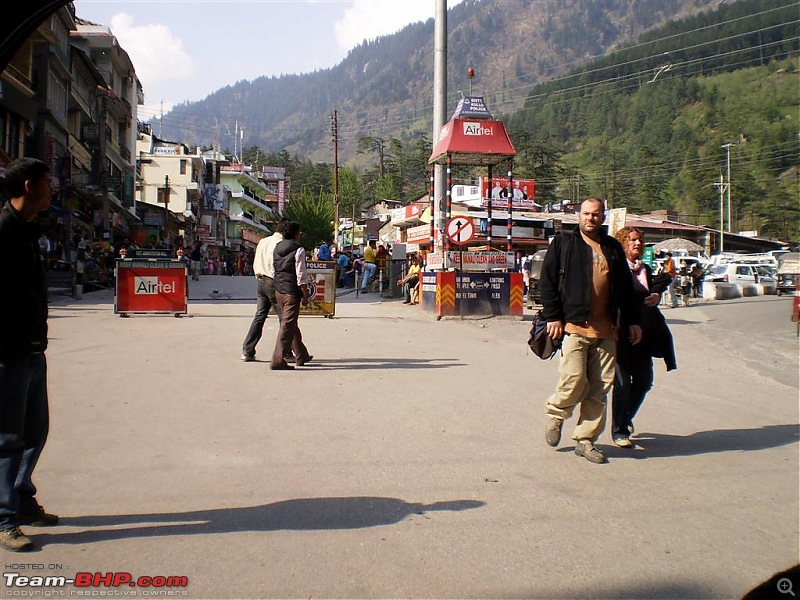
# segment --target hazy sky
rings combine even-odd
[[[364,41],[396,32],[408,24],[434,17],[435,0],[74,0],[77,15],[86,20],[109,27],[131,58],[145,93],[145,106],[139,106],[140,119],[145,120],[160,113],[162,101],[165,114],[172,105],[185,101],[201,100],[214,91],[227,85],[264,76],[309,72],[334,66],[346,56],[348,51]],[[448,10],[463,0],[447,0]]]

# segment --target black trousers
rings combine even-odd
[[[274,307],[280,321],[281,316],[278,310],[275,292],[274,280],[270,277],[262,276],[258,278],[257,293],[257,307],[253,320],[243,343],[242,352],[250,357],[256,355],[256,347],[261,338],[265,321],[267,319],[270,308]]]
[[[633,424],[633,420],[641,406],[647,393],[652,387],[654,378],[652,357],[633,346],[626,340],[621,339],[618,343],[615,377],[612,399],[612,437],[620,435],[627,437],[629,433],[628,427]]]

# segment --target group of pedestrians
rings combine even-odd
[[[616,239],[603,232],[605,202],[597,198],[588,198],[581,205],[578,230],[557,236],[552,242],[544,259],[540,284],[543,309],[548,335],[555,340],[563,340],[557,387],[546,403],[548,419],[545,435],[547,445],[559,446],[564,421],[579,407],[578,421],[572,436],[576,443],[575,453],[593,463],[606,463],[605,455],[594,445],[606,426],[608,396],[613,386],[612,439],[617,446],[628,448],[632,446],[633,420],[653,380],[652,356],[664,356],[668,371],[676,367],[671,335],[658,309],[660,294],[666,287],[666,282],[657,287],[649,268],[641,262],[643,243],[641,232],[634,228],[623,228]]]

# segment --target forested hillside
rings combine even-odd
[[[538,160],[518,160],[523,170],[536,177],[539,201],[553,201],[593,193],[607,198],[612,206],[625,206],[637,212],[663,208],[675,209],[686,221],[711,225],[718,219],[718,189],[713,184],[720,181],[721,169],[727,177],[727,143],[730,151],[734,229],[797,239],[800,220],[798,181],[800,94],[797,55],[799,35],[797,1],[750,0],[722,7],[714,13],[689,18],[651,32],[636,45],[592,63],[566,77],[535,87],[524,109],[506,119],[519,150],[538,153]]]
[[[235,123],[244,129],[245,145],[257,145],[268,151],[288,151],[313,160],[330,160],[330,116],[335,108],[339,116],[342,161],[356,158],[358,140],[364,136],[410,140],[420,133],[430,135],[432,126],[433,20],[412,25],[395,34],[368,41],[353,49],[339,65],[309,74],[259,78],[253,81],[242,81],[215,92],[202,101],[177,106],[158,124],[166,139],[180,140],[190,145],[216,145],[224,149],[231,146]],[[521,106],[532,84],[567,73],[571,69],[635,38],[656,25],[734,0],[466,0],[448,11],[448,105],[454,108],[460,91],[467,91],[466,68],[475,67],[474,92],[484,96],[493,110],[510,112]],[[301,43],[286,51],[303,52]]]

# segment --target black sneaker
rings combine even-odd
[[[248,354],[246,353],[242,353],[241,358],[242,362],[251,362],[255,361],[255,355]]]
[[[23,534],[17,526],[10,527],[0,530],[0,547],[13,552],[25,552],[33,550],[34,546],[32,540]]]
[[[42,506],[37,504],[31,509],[20,510],[17,515],[17,519],[20,525],[28,525],[38,527],[49,527],[57,525],[59,521],[59,517],[54,514],[47,513]]]

